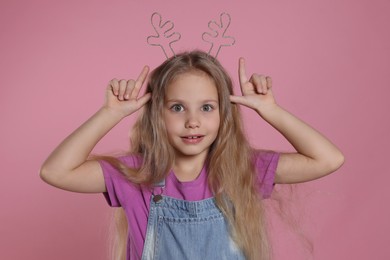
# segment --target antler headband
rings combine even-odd
[[[167,59],[171,56],[175,56],[175,53],[173,49],[172,44],[180,40],[181,38],[181,34],[173,31],[174,23],[170,20],[163,22],[162,17],[159,13],[156,12],[151,15],[151,23],[157,35],[151,35],[147,37],[147,43],[152,46],[160,46],[163,52]],[[214,56],[216,59],[222,47],[231,46],[235,44],[235,39],[230,36],[226,36],[226,32],[229,27],[231,22],[231,16],[227,13],[221,13],[219,23],[214,20],[209,21],[208,27],[212,32],[204,32],[202,35],[202,40],[210,44],[211,44],[208,54]]]

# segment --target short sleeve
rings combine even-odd
[[[257,171],[258,183],[259,191],[263,199],[269,198],[273,190],[275,180],[275,176],[276,170],[280,155],[279,153],[272,151],[267,151],[261,150],[256,152],[255,157],[255,166]]]
[[[102,169],[106,187],[107,191],[103,193],[104,196],[108,204],[112,207],[122,207],[128,197],[129,193],[140,190],[138,186],[130,182],[118,169],[117,169],[108,162],[103,160],[99,161],[99,162]],[[120,161],[130,167],[139,167],[139,162],[135,158],[129,157],[123,157],[119,158]]]

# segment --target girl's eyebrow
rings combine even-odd
[[[168,103],[169,102],[187,103],[183,100],[179,99],[169,99],[165,101]],[[218,103],[218,100],[212,99],[205,99],[207,100],[202,100],[201,103]]]

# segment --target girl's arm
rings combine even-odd
[[[106,191],[102,170],[98,162],[93,160],[86,160],[94,147],[98,142],[106,134],[118,123],[125,117],[133,113],[142,107],[150,98],[150,92],[141,97],[138,97],[141,88],[148,74],[149,68],[145,66],[137,80],[112,80],[106,90],[106,101],[103,107],[88,120],[65,139],[50,155],[41,167],[40,176],[47,183],[59,188],[76,192],[82,192],[97,193]]]
[[[271,78],[255,74],[248,80],[246,75],[244,58],[239,60],[239,75],[241,88],[243,96],[231,96],[232,102],[244,105],[253,109],[265,120],[281,133],[293,146],[298,153],[287,153],[281,154],[276,173],[275,183],[298,183],[313,180],[324,176],[331,173],[339,168],[344,163],[344,157],[340,150],[325,137],[317,131],[299,119],[276,104],[271,87],[272,85]]]

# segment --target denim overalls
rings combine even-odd
[[[152,194],[145,241],[142,257],[142,260],[202,260],[235,259],[242,260],[246,258],[230,237],[228,230],[228,224],[221,211],[217,208],[214,198],[211,198],[199,201],[189,201],[181,200],[161,195],[156,195]],[[163,188],[165,181],[156,185]]]

